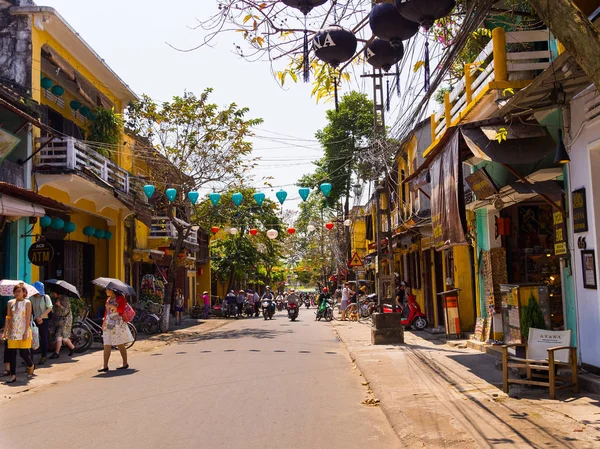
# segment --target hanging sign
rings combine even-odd
[[[568,251],[567,242],[567,231],[563,213],[559,211],[554,211],[553,214],[554,240],[554,254],[560,256],[567,255]],[[561,209],[564,201],[560,200],[555,202]]]
[[[0,127],[0,161],[1,161],[10,154],[13,150],[19,143],[21,139],[15,135]]]
[[[573,231],[576,233],[583,232],[587,232],[588,230],[587,212],[585,188],[581,188],[576,190],[572,192],[573,216]]]
[[[476,171],[472,174],[466,177],[465,180],[477,198],[479,200],[487,198],[497,193],[496,187],[485,170],[483,168]]]
[[[364,266],[364,265],[360,257],[357,252],[354,252],[354,253],[350,262],[348,265],[350,267],[360,267]]]
[[[39,241],[33,243],[30,247],[28,251],[28,256],[29,260],[33,265],[40,266],[46,265],[52,261],[54,256],[54,250],[52,246],[49,242],[45,241]]]

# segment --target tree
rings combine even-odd
[[[147,95],[143,95],[140,101],[129,105],[126,126],[128,131],[147,140],[150,146],[143,152],[144,156],[137,155],[141,160],[147,162],[149,177],[148,182],[155,185],[157,194],[154,203],[155,208],[165,213],[176,232],[172,261],[167,270],[167,287],[162,331],[168,330],[169,310],[174,300],[174,291],[178,256],[181,252],[194,224],[188,222],[193,207],[187,198],[187,192],[195,191],[208,183],[219,183],[224,185],[239,181],[246,170],[252,167],[253,163],[246,160],[253,148],[248,139],[252,134],[251,127],[262,123],[261,119],[247,119],[248,108],[240,108],[234,103],[223,109],[208,101],[212,89],[206,89],[199,97],[187,92],[159,105]],[[168,201],[164,192],[169,188],[176,188],[177,194],[173,201]]]

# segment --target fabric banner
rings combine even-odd
[[[445,149],[434,160],[430,166],[431,186],[431,211],[434,242],[437,251],[453,246],[466,244],[463,223],[461,217],[459,195],[459,184],[462,180],[459,175],[459,133],[455,132],[446,145]]]

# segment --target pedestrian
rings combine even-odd
[[[127,303],[125,296],[110,289],[106,289],[107,300],[105,306],[105,313],[102,326],[103,332],[103,359],[104,363],[103,368],[98,370],[98,372],[107,372],[109,369],[108,365],[111,354],[112,347],[116,346],[121,354],[122,360],[122,365],[116,369],[129,369],[127,354],[127,350],[125,345],[133,341],[133,337],[127,323],[123,320],[123,316]]]
[[[49,343],[49,314],[53,309],[52,301],[49,295],[45,294],[44,284],[38,281],[33,284],[33,285],[40,294],[33,295],[30,299],[34,319],[37,325],[39,332],[41,358],[38,364],[40,365],[44,365],[47,356]]]
[[[210,314],[211,304],[210,294],[209,296],[208,291],[204,291],[202,296],[204,307],[204,318],[209,318]]]
[[[72,356],[75,348],[70,339],[73,318],[71,308],[70,299],[65,296],[51,291],[51,297],[54,303],[52,313],[52,318],[50,324],[50,333],[56,343],[54,353],[48,358],[53,359],[59,358],[59,354],[63,343],[69,348],[68,356]]]
[[[255,317],[258,317],[260,312],[260,297],[257,291],[254,291],[253,295],[253,299],[254,307]]]
[[[346,315],[349,302],[350,298],[350,283],[346,282],[341,292],[341,303],[340,307],[341,313],[341,321],[346,321]]]
[[[236,300],[237,306],[237,315],[240,316],[242,315],[244,305],[244,301],[246,297],[246,295],[244,290],[239,290]]]
[[[184,309],[184,298],[181,288],[176,288],[175,301],[176,324],[176,325],[180,325],[182,321],[182,316]]]
[[[7,340],[8,362],[9,362],[10,378],[6,383],[9,384],[16,382],[17,350],[27,367],[27,377],[33,376],[35,367],[34,367],[31,355],[32,338],[31,325],[32,309],[31,302],[26,298],[27,290],[23,283],[18,283],[13,289],[13,294],[15,298],[10,300],[7,305],[7,312],[6,321],[2,335],[2,339]]]

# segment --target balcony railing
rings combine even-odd
[[[433,143],[437,141],[444,133],[446,129],[459,123],[481,99],[486,92],[491,89],[499,89],[503,95],[506,89],[519,89],[527,86],[535,76],[535,71],[546,69],[551,63],[551,53],[548,49],[540,51],[533,49],[533,44],[537,42],[550,42],[548,30],[505,32],[501,27],[492,31],[492,38],[473,63],[465,65],[465,75],[454,87],[452,91],[445,94],[444,103],[438,111],[431,115],[431,126]]]
[[[116,189],[125,193],[129,193],[130,174],[110,160],[89,147],[84,143],[72,137],[67,137],[63,138],[42,138],[41,143],[46,145],[40,151],[37,156],[37,167],[51,167],[58,170],[62,169],[82,171],[86,169],[92,172]]]
[[[149,239],[162,239],[166,241],[171,240],[177,240],[177,230],[168,217],[162,216],[152,217],[152,226]],[[194,245],[198,245],[197,231],[192,229],[187,237],[183,242]],[[182,225],[186,227],[191,226],[187,223],[181,221]]]

